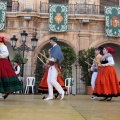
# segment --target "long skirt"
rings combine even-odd
[[[97,77],[95,82],[95,86],[94,90],[93,95],[95,95],[99,97],[116,97],[120,95],[119,83],[118,78],[118,77],[115,70],[113,66],[108,66],[104,67],[100,67],[100,69],[99,69]]]
[[[16,91],[19,91],[23,89],[23,87],[17,76],[14,71],[11,64],[10,63],[7,59],[0,59],[0,93],[8,93]]]
[[[46,70],[39,85],[38,92],[40,93],[47,94],[48,92],[48,86],[47,82],[48,70]],[[67,88],[66,90],[65,85],[61,77],[60,73],[58,73],[57,80],[59,84],[60,84],[64,91],[67,91]],[[52,92],[57,93],[57,91],[54,87],[54,91]]]

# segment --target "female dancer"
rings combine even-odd
[[[3,36],[0,36],[0,93],[4,93],[5,95],[3,97],[5,100],[11,92],[18,91],[23,89],[23,87],[20,82],[12,67],[12,65],[11,65],[9,60],[8,59],[9,53],[7,48],[5,44],[4,44],[6,41]]]
[[[112,56],[115,52],[114,49],[113,49],[110,47],[105,47],[103,50],[103,54],[104,54],[101,59],[101,67],[99,69],[97,77],[95,82],[95,86],[94,90],[93,95],[95,95],[99,97],[104,97],[104,98],[100,100],[102,101],[106,100],[109,101],[113,98],[111,97],[116,97],[120,95],[119,86],[118,77],[115,70],[113,66],[114,66],[114,61]]]

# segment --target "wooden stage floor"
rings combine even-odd
[[[41,98],[44,96],[40,95],[11,95],[5,100],[0,99],[0,120],[120,120],[120,97],[115,98],[114,97],[112,101],[99,101],[99,99],[95,100],[90,100],[91,96],[89,95],[80,95],[72,96],[74,95],[65,96],[65,99],[61,101],[58,99],[51,100],[47,101],[45,101]]]

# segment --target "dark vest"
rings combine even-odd
[[[102,61],[101,60],[101,64],[105,64],[108,63],[108,60],[104,59],[106,60]]]

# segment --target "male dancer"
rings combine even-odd
[[[57,81],[58,72],[60,72],[59,65],[64,59],[63,53],[62,52],[60,48],[57,44],[56,41],[57,43],[57,38],[55,37],[51,37],[50,39],[50,43],[53,47],[49,50],[50,58],[48,59],[50,63],[50,66],[48,70],[47,82],[48,84],[48,90],[49,94],[47,98],[43,100],[49,100],[53,99],[53,87],[55,87],[55,89],[59,92],[61,99],[60,99],[61,101],[64,97],[64,91],[63,89]]]
[[[101,63],[100,62],[100,58],[101,58],[103,54],[102,49],[101,47],[97,47],[99,48],[95,48],[95,59],[94,59],[92,67],[91,66],[90,71],[93,71],[91,81],[91,85],[94,92],[95,82],[95,81],[97,77],[98,69]],[[95,99],[98,97],[96,96],[92,96],[91,99]]]

